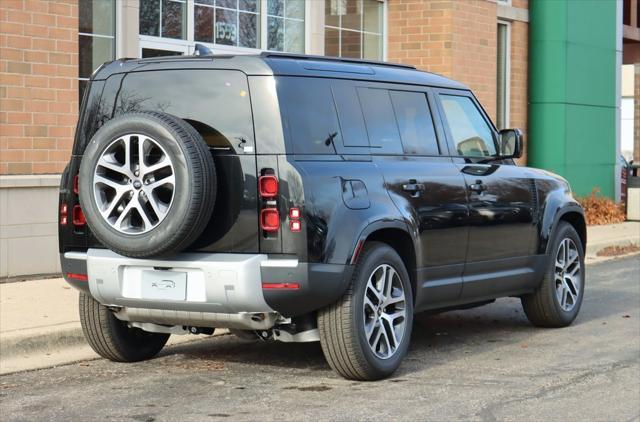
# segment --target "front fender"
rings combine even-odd
[[[551,237],[560,221],[563,217],[570,213],[578,213],[584,223],[584,211],[580,205],[570,194],[563,190],[558,189],[549,193],[544,201],[542,206],[541,219],[538,235],[539,238],[537,254],[546,254]],[[582,238],[586,248],[586,234],[581,234]]]

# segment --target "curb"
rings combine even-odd
[[[624,238],[615,240],[592,243],[587,242],[587,247],[585,253],[585,258],[599,258],[598,253],[599,252],[604,249],[610,247],[618,246],[622,247],[631,245],[635,245],[640,246],[640,244],[637,239],[631,238]]]
[[[86,342],[81,328],[78,323],[64,324],[64,327],[48,327],[48,329],[27,330],[21,331],[15,335],[3,335],[0,344],[0,355],[5,359],[22,355],[30,355],[35,353],[62,349],[85,344]]]

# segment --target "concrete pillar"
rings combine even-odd
[[[117,58],[135,58],[140,56],[139,41],[139,0],[120,0],[116,2],[117,30],[117,36],[116,40],[117,44],[116,54]]]
[[[324,36],[325,12],[325,0],[307,1],[306,17],[309,27],[307,34],[306,51],[307,54],[318,55],[325,55]]]

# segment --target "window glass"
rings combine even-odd
[[[222,45],[246,47],[251,48],[260,48],[259,11],[257,0],[219,0],[215,2],[211,0],[194,0],[194,40]]]
[[[278,96],[281,109],[286,111],[286,116],[283,123],[289,127],[290,142],[293,146],[294,154],[335,154],[334,143],[342,142],[340,129],[329,82],[328,80],[320,79],[288,77],[282,77],[277,79]]]
[[[304,37],[305,33],[304,26],[305,4],[304,0],[267,0],[267,49],[277,51],[284,51],[298,53],[304,53]]]
[[[449,95],[441,95],[440,97],[444,111],[457,153],[463,156],[480,157],[484,157],[496,155],[496,149],[492,131],[478,109],[469,97]]]
[[[371,147],[371,152],[375,154],[402,154],[402,147],[393,108],[388,90],[380,89],[358,88],[358,94],[362,108],[365,122]]]
[[[325,55],[355,58],[361,58],[377,60],[383,60],[383,3],[377,0],[325,0]]]
[[[417,92],[395,91],[391,91],[390,93],[397,122],[405,154],[422,155],[439,155],[439,150],[432,118],[425,94]]]
[[[186,39],[187,23],[186,25],[187,15],[186,8],[187,4],[186,0],[140,0],[139,17],[139,30],[141,35],[159,36],[167,38],[180,39]]]
[[[125,76],[120,89],[115,109],[115,115],[138,111],[162,111],[192,122],[197,122],[198,129],[209,145],[237,147],[240,138],[246,140],[249,145],[253,145],[253,124],[246,76],[240,71],[214,70],[184,70],[175,70],[140,72],[129,73]]]
[[[103,63],[115,59],[115,0],[87,0],[79,2],[79,20],[78,29],[79,59],[78,63],[79,79],[79,99],[82,99],[87,82],[94,70]]]
[[[508,123],[509,112],[508,105],[509,101],[508,96],[509,91],[508,87],[510,82],[509,79],[509,53],[510,49],[509,42],[509,28],[508,24],[498,22],[497,27],[497,90],[496,125],[498,129],[503,129],[507,127]]]
[[[368,147],[369,143],[363,115],[357,93],[356,88],[347,82],[335,82],[332,87],[333,95],[337,111],[343,138],[344,147]]]

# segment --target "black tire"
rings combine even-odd
[[[365,381],[382,379],[389,376],[398,368],[407,352],[410,340],[413,317],[413,294],[408,273],[402,260],[395,250],[386,244],[378,242],[367,242],[363,249],[354,270],[349,288],[342,298],[336,303],[320,311],[317,318],[322,350],[329,364],[338,374],[348,379]],[[394,354],[383,360],[373,352],[366,339],[363,312],[365,289],[370,276],[382,264],[393,266],[399,276],[405,293],[406,317],[404,334]]]
[[[80,321],[85,338],[93,350],[102,357],[117,362],[135,362],[149,359],[157,355],[166,343],[170,335],[159,333],[149,333],[137,328],[129,328],[127,323],[116,318],[110,310],[98,302],[89,295],[81,292],[79,298]]]
[[[124,114],[109,121],[97,131],[87,146],[81,163],[79,176],[80,202],[90,229],[97,239],[107,247],[119,254],[136,258],[159,257],[180,252],[188,247],[197,239],[209,222],[215,204],[217,183],[214,163],[207,145],[195,129],[186,122],[174,116],[164,113],[150,112]],[[173,192],[173,200],[165,217],[153,228],[145,233],[125,233],[117,230],[103,218],[93,193],[93,179],[98,161],[104,152],[114,141],[128,134],[140,134],[152,138],[165,150],[173,165],[175,184]]]
[[[581,306],[584,293],[585,279],[584,250],[579,236],[575,229],[568,223],[562,221],[558,224],[549,248],[549,262],[542,281],[534,293],[522,297],[521,301],[525,313],[530,322],[536,326],[552,328],[565,327],[571,324],[577,316]],[[568,311],[563,309],[556,293],[556,258],[562,243],[565,239],[569,239],[575,245],[578,254],[576,262],[580,265],[579,278],[579,288],[573,308]]]

